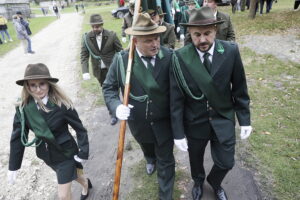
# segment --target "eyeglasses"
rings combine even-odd
[[[32,83],[28,84],[31,91],[33,92],[37,91],[38,88],[40,88],[40,90],[46,90],[48,87],[48,83],[46,82],[41,82],[38,84]]]

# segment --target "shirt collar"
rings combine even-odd
[[[214,13],[214,16],[216,20],[217,18],[217,9]]]
[[[46,105],[47,104],[49,97],[47,94],[43,99],[40,100],[44,103],[42,104]],[[37,103],[37,100],[35,100],[35,103]]]
[[[142,56],[144,56],[138,49],[137,47],[136,50],[140,58],[142,59]],[[156,55],[152,57],[152,59],[156,59]]]
[[[213,55],[215,44],[215,42],[214,42],[210,49],[207,51],[212,57]],[[206,52],[203,52],[196,48],[197,51],[200,57],[203,58],[203,57]]]

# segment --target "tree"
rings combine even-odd
[[[250,3],[249,16],[248,16],[250,19],[254,19],[256,14],[256,5],[258,2],[258,0],[250,0]]]

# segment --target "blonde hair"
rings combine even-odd
[[[55,83],[48,80],[47,79],[47,83],[49,84],[49,90],[48,94],[49,98],[49,101],[55,104],[60,107],[63,105],[66,106],[67,109],[74,109],[74,106],[72,102],[69,97],[67,97],[61,88]],[[21,95],[21,107],[23,107],[29,103],[30,97],[33,97],[37,102],[37,103],[42,110],[46,112],[50,112],[51,110],[48,109],[43,103],[40,98],[39,98],[31,92],[28,85],[28,81],[24,81],[23,88]]]

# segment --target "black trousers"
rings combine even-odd
[[[223,144],[219,143],[218,139],[217,139],[216,135],[212,129],[209,139],[202,139],[188,138],[188,148],[191,170],[191,174],[192,178],[196,184],[202,185],[204,181],[206,176],[204,166],[204,159],[205,149],[209,141],[211,146],[211,154],[214,164],[208,176],[207,177],[210,181],[215,190],[216,189],[221,186],[223,180],[228,172],[234,165],[235,141],[227,142],[229,143]]]
[[[171,139],[160,145],[159,146],[156,142],[152,143],[139,143],[141,147],[147,162],[148,163],[156,164],[157,172],[157,176],[159,187],[159,199],[162,200],[172,200],[173,191],[175,176],[175,160],[173,154],[173,149],[174,143],[172,139]]]

